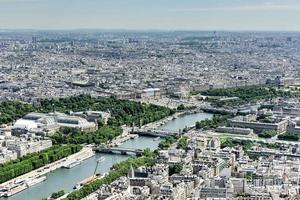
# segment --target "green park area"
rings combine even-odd
[[[113,97],[93,97],[86,95],[80,95],[78,96],[55,99],[44,99],[37,105],[16,101],[4,101],[0,103],[0,124],[11,123],[15,120],[22,117],[30,112],[51,112],[56,111],[66,113],[79,111],[92,110],[111,112],[111,117],[106,125],[100,121],[98,123],[98,130],[86,134],[85,132],[77,131],[73,129],[65,129],[62,131],[55,133],[51,138],[55,145],[53,147],[37,153],[29,154],[18,159],[0,165],[0,184],[11,179],[58,160],[77,152],[81,149],[81,144],[100,144],[111,140],[120,135],[122,132],[120,125],[144,124],[159,120],[174,113],[172,109],[160,106],[150,104],[146,104],[127,100],[120,100]],[[121,165],[117,165],[108,177],[103,180],[106,183],[116,178],[119,174],[123,174],[124,170]],[[136,161],[137,164],[144,164],[144,158],[139,158]]]
[[[255,102],[259,100],[265,100],[280,97],[295,97],[299,96],[300,92],[293,92],[293,91],[275,87],[262,85],[255,85],[253,86],[247,86],[228,88],[221,88],[211,89],[201,92],[200,94],[208,97],[207,100],[211,102],[214,105],[218,107],[229,105],[229,106],[234,105],[240,105]]]

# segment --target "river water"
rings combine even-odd
[[[6,199],[9,200],[40,200],[44,197],[48,197],[54,192],[61,190],[68,192],[72,190],[75,185],[87,177],[93,175],[96,166],[96,162],[101,156],[105,157],[105,161],[100,162],[96,172],[101,173],[108,172],[113,164],[120,162],[127,159],[131,155],[105,154],[97,153],[96,155],[84,161],[79,165],[71,169],[58,169],[52,172],[47,175],[47,180],[29,188],[11,197],[7,198],[0,198],[2,200]],[[198,121],[213,117],[212,115],[207,113],[196,113],[182,116],[178,118],[170,121],[165,124],[158,129],[162,130],[177,131],[187,126],[193,126],[197,120]],[[157,148],[160,141],[150,137],[145,137],[141,136],[137,138],[129,140],[122,144],[121,147],[135,148],[140,149],[144,149],[149,148],[153,150]]]
[[[171,131],[178,131],[180,128],[181,130],[184,129],[186,127],[191,127],[196,125],[194,124],[198,121],[199,121],[207,119],[211,119],[213,116],[213,114],[207,113],[192,113],[194,114],[189,114],[183,115],[177,118],[167,122],[167,123],[163,125],[159,128],[160,130]]]

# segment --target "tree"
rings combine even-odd
[[[60,191],[52,193],[51,195],[51,199],[56,199],[63,196],[65,194],[64,190],[60,190]]]
[[[81,150],[82,147],[78,145],[55,145],[53,146],[40,152],[29,154],[20,158],[16,160],[10,161],[0,165],[0,183],[2,183],[16,177],[24,174],[33,170],[41,167],[58,160],[68,156]]]
[[[280,140],[295,141],[299,141],[300,137],[300,133],[296,133],[286,132],[288,133],[278,135],[278,139]]]
[[[260,133],[258,133],[258,136],[264,138],[271,138],[277,135],[277,132],[274,130],[266,130]]]
[[[154,164],[154,157],[150,155],[155,155],[153,154],[149,154],[149,156],[145,156],[136,158],[129,158],[128,160],[124,161],[123,161],[112,166],[111,171],[104,177],[91,182],[79,189],[72,192],[67,196],[66,200],[76,200],[81,199],[85,197],[99,189],[99,187],[100,187],[105,184],[109,184],[116,180],[122,176],[126,176],[127,173],[130,168],[130,164],[131,165],[135,168],[139,167],[140,166],[150,166]]]
[[[168,137],[159,143],[158,147],[161,149],[168,149],[172,144],[176,142],[176,138],[174,136],[170,136]]]
[[[183,165],[181,164],[176,164],[172,166],[170,164],[169,169],[169,176],[174,175],[172,174],[177,174],[181,172],[183,168]]]
[[[186,136],[182,136],[178,141],[177,148],[180,149],[187,150],[188,144],[188,139],[190,139]]]
[[[185,106],[182,104],[180,104],[177,108],[177,110],[185,110]]]
[[[214,114],[213,118],[211,119],[207,119],[200,121],[196,122],[195,126],[197,130],[198,129],[204,129],[217,128],[217,127],[222,125],[226,123],[227,119],[231,116],[230,115],[226,115]]]

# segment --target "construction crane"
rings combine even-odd
[[[100,162],[102,162],[104,158],[102,157],[101,157],[96,161],[97,163],[93,174],[95,177],[97,169]]]

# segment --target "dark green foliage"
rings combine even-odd
[[[241,99],[236,99],[224,101],[222,101],[218,99],[208,99],[208,101],[212,103],[210,104],[216,107],[230,106],[241,105],[248,103],[248,101]],[[251,100],[250,102],[252,102]]]
[[[146,157],[154,157],[155,155],[153,151],[150,150],[152,149],[147,148],[145,149],[144,150],[143,156],[144,155]]]
[[[274,149],[280,149],[284,146],[280,143],[276,142],[277,143],[261,143],[260,146],[265,148]]]
[[[243,141],[238,140],[234,140],[229,138],[222,142],[221,147],[222,148],[229,147],[242,146],[244,150],[249,150],[252,146],[257,145],[264,148],[275,149],[281,149],[284,145],[280,143],[263,143],[265,142],[257,143],[247,140],[241,140]]]
[[[236,105],[243,104],[256,101],[262,99],[270,99],[278,97],[291,97],[294,95],[290,92],[277,89],[274,87],[270,87],[258,85],[256,86],[245,86],[241,87],[229,88],[211,89],[200,93],[203,95],[221,97],[225,96],[226,97],[239,97],[239,99],[237,99],[226,101],[222,101],[215,99],[210,99],[214,105],[220,107],[226,105]]]
[[[184,110],[185,108],[186,107],[182,104],[180,104],[177,108],[177,110]]]
[[[69,194],[65,200],[76,200],[81,199],[96,191],[100,187],[105,184],[109,184],[116,180],[122,176],[124,176],[127,174],[130,167],[130,163],[134,168],[136,168],[140,166],[151,166],[154,162],[154,158],[151,156],[144,156],[142,157],[134,158],[130,158],[127,160],[114,165],[113,165],[112,169],[107,176],[99,180],[96,180]]]
[[[158,147],[161,149],[168,149],[171,145],[177,141],[177,138],[176,138],[172,136],[165,138],[164,140],[160,142]]]
[[[81,150],[82,147],[78,145],[66,145],[64,146],[60,145],[56,145],[43,151],[36,153],[29,154],[25,156],[20,158],[0,165],[0,183],[2,183],[7,181],[11,179],[24,174],[33,170],[41,167],[46,165],[47,164],[61,159],[68,156]]]
[[[34,107],[30,104],[23,103],[16,101],[4,101],[0,103],[0,124],[3,124],[11,122],[17,119],[22,117],[26,114],[30,112],[34,111]]]
[[[127,100],[121,100],[111,97],[99,97],[97,98],[86,95],[80,95],[71,97],[55,99],[46,99],[42,100],[40,106],[35,106],[15,101],[5,101],[0,104],[0,124],[12,122],[14,120],[23,116],[28,113],[33,111],[42,112],[50,112],[57,111],[67,113],[70,111],[77,111],[92,110],[107,111],[111,112],[112,117],[110,119],[108,123],[111,125],[124,125],[122,124],[132,125],[134,122],[136,125],[141,123],[145,124],[161,119],[174,113],[174,110],[164,107],[150,104],[146,104]]]
[[[289,132],[282,134],[278,135],[278,139],[280,140],[295,141],[299,141],[300,137],[300,133],[294,133]]]
[[[113,139],[118,136],[121,135],[122,131],[123,130],[119,127],[109,126],[101,126],[103,127],[99,127],[99,129],[93,132],[86,133],[84,132],[73,131],[69,130],[69,132],[64,131],[63,133],[58,132],[51,136],[52,141],[56,144],[68,144],[66,143],[73,144],[85,144],[83,143],[90,144],[101,144]]]
[[[65,194],[64,190],[60,190],[60,191],[52,193],[51,195],[51,199],[56,199],[64,195],[65,195]]]
[[[176,164],[172,166],[171,164],[169,167],[169,176],[172,176],[173,174],[177,174],[181,172],[183,168],[183,165],[181,164]]]
[[[279,90],[273,87],[269,87],[263,86],[257,85],[259,86],[248,86],[232,88],[227,88],[213,89],[202,92],[203,95],[214,96],[215,96],[238,97],[243,100],[260,99],[264,99],[278,97],[290,97],[292,93],[285,91]]]
[[[168,108],[160,106],[150,104],[146,104],[127,100],[120,100],[113,97],[99,97],[97,98],[86,95],[79,95],[79,96],[57,99],[46,99],[41,102],[41,107],[40,111],[47,112],[55,110],[60,112],[77,111],[89,110],[89,109],[93,110],[106,111],[104,112],[110,111],[112,116],[107,123],[110,125],[124,125],[122,124],[132,125],[134,122],[136,125],[141,123],[146,124],[161,119],[174,113],[174,111]]]
[[[101,127],[105,125],[104,119],[100,118],[97,120],[97,123],[98,127]]]
[[[187,150],[188,144],[188,139],[190,139],[186,136],[182,136],[178,141],[177,148],[180,149]]]
[[[246,140],[241,140],[243,141],[238,140],[226,139],[225,141],[221,143],[221,148],[230,147],[242,146],[244,151],[246,151],[250,149],[254,144],[254,142]]]
[[[225,124],[227,120],[230,116],[231,115],[223,115],[215,114],[212,119],[208,119],[201,121],[196,122],[196,129],[204,129],[217,128],[217,127]]]
[[[259,136],[257,137],[267,138],[271,138],[277,135],[277,132],[274,130],[267,130],[265,131],[264,131],[260,133],[256,134]]]

